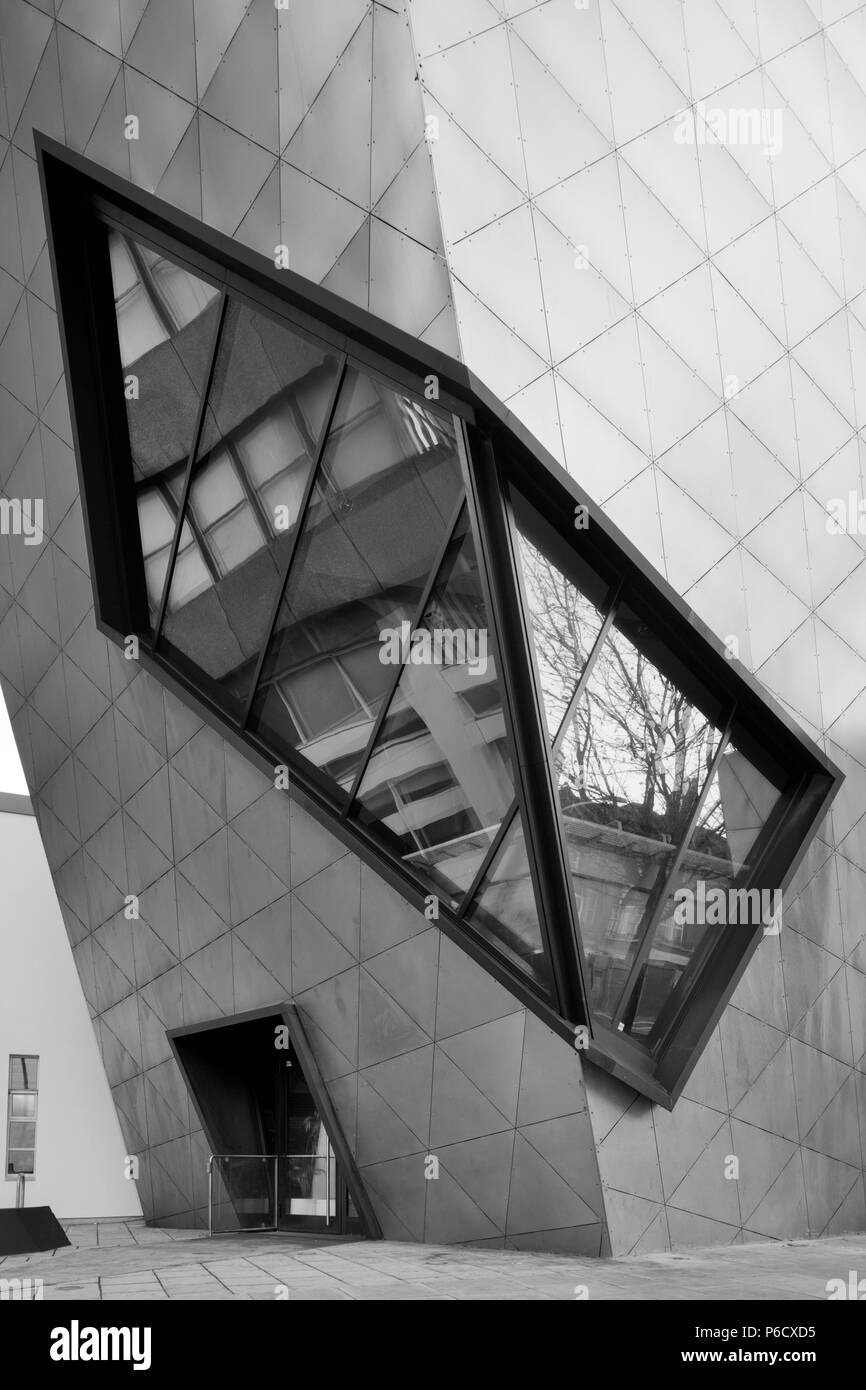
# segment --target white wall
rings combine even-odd
[[[16,1181],[5,1179],[9,1054],[39,1055],[39,1083],[35,1179],[27,1182],[26,1206],[49,1205],[58,1218],[141,1215],[136,1186],[123,1175],[124,1145],[34,816],[0,812],[0,1115],[0,1137],[3,1147],[3,1173],[0,1177],[0,1207],[15,1206]]]

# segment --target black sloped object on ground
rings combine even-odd
[[[0,1211],[0,1256],[16,1255],[56,1249],[71,1244],[49,1206],[42,1206],[25,1209],[13,1209]]]

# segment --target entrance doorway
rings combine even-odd
[[[169,1039],[187,1084],[211,1151],[208,1161],[208,1221],[211,1231],[276,1230],[378,1237],[378,1225],[294,1007],[287,1005],[185,1029],[170,1030]]]

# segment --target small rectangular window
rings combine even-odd
[[[37,1056],[12,1055],[9,1060],[7,1148],[6,1153],[6,1178],[14,1178],[20,1175],[35,1176],[35,1148],[39,1060]]]

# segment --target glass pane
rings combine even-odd
[[[362,822],[376,827],[406,861],[424,869],[456,897],[469,885],[502,818],[513,801],[514,789],[498,673],[489,645],[488,621],[472,534],[464,511],[433,587],[422,625],[412,635],[400,680],[357,794],[357,811]],[[486,691],[488,697],[476,708],[478,691]]]
[[[214,1229],[220,1231],[237,1230],[272,1229],[275,1225],[275,1161],[269,1157],[227,1155],[214,1157],[213,1202],[212,1212]]]
[[[643,933],[705,781],[719,735],[713,725],[623,632],[614,626],[605,641],[555,759],[561,809],[583,944],[588,964],[595,1010],[604,1017],[611,1017]]]
[[[22,1174],[33,1175],[35,1171],[35,1155],[33,1149],[15,1150],[9,1148],[7,1162],[7,1174],[12,1175]]]
[[[173,326],[181,328],[191,323],[198,317],[209,302],[218,294],[217,290],[168,258],[159,254],[147,247],[141,248],[146,269],[152,280],[155,293],[161,302]]]
[[[646,837],[628,834],[614,825],[598,824],[571,816],[565,816],[566,837],[582,942],[586,957],[593,1008],[602,1018],[612,1018],[627,978],[635,950],[650,915],[654,889],[657,893],[670,868],[672,853],[669,847]]]
[[[153,487],[139,492],[137,501],[138,507],[140,533],[149,605],[152,625],[156,618],[163,590],[176,522],[176,516],[167,497],[157,488]]]
[[[285,1076],[285,1153],[279,1162],[279,1224],[288,1226],[323,1225],[327,1219],[334,1220],[336,1216],[337,1182],[336,1166],[328,1136],[305,1075],[297,1059],[293,1057],[293,1064]]]
[[[35,1137],[36,1127],[34,1122],[22,1120],[10,1120],[8,1139],[10,1149],[14,1148],[21,1149],[32,1149],[35,1145]]]
[[[481,827],[474,833],[464,828],[451,839],[443,839],[431,849],[423,848],[401,854],[404,861],[435,880],[438,886],[444,891],[451,906],[456,908],[470,888],[491,846],[495,833],[495,827]],[[392,804],[383,797],[380,803],[386,829],[394,829],[399,835],[400,817],[387,817]],[[367,810],[375,811],[376,799],[372,798]]]
[[[325,1226],[327,1221],[333,1222],[336,1218],[336,1204],[337,1184],[336,1161],[324,1139],[324,1152],[299,1154],[279,1159],[279,1214],[281,1223],[294,1226],[308,1224]]]
[[[521,816],[518,812],[485,878],[470,912],[469,920],[486,935],[525,971],[546,988],[550,988],[551,980],[548,962],[543,947]]]
[[[11,1056],[10,1061],[9,1089],[17,1091],[28,1090],[36,1090],[38,1085],[38,1057],[32,1056]]]
[[[170,495],[177,497],[189,454],[219,312],[219,291],[190,272],[136,242],[133,238],[111,231],[108,237],[131,454],[138,491],[139,525],[152,624],[158,612],[175,525],[176,512],[170,505]]]
[[[22,1119],[27,1119],[35,1117],[36,1111],[36,1094],[11,1094],[10,1099],[10,1114],[13,1118]]]
[[[126,367],[142,357],[153,348],[166,341],[169,335],[167,327],[161,322],[157,301],[151,300],[139,276],[139,268],[133,258],[136,253],[140,257],[140,249],[118,233],[110,232],[109,243],[116,315],[122,365]]]
[[[589,655],[602,627],[603,615],[593,602],[583,595],[557,566],[518,531],[518,543],[529,622],[543,696],[549,736],[553,740],[559,730]]]
[[[692,847],[714,863],[720,875],[730,881],[745,867],[751,863],[759,834],[779,799],[779,790],[769,781],[739,752],[732,745],[725,752],[710,785],[695,831]]]
[[[109,245],[120,353],[125,376],[138,378],[132,398],[128,385],[125,391],[131,450],[136,480],[150,478],[187,461],[218,315],[218,290],[181,267],[134,242],[133,238],[110,231]]]
[[[629,1031],[635,1036],[646,1037],[691,962],[703,963],[724,929],[739,929],[747,933],[773,916],[774,894],[734,889],[735,880],[751,867],[758,836],[779,798],[779,792],[739,751],[729,746],[715,772],[677,878],[677,895],[671,895],[654,933],[652,950],[639,981]]]
[[[382,702],[393,681],[390,635],[399,646],[402,623],[411,623],[463,489],[452,418],[352,369],[348,370],[259,684],[249,726],[277,747],[294,747],[347,791],[352,786]]]
[[[175,604],[181,606],[190,602],[209,586],[212,580],[201,550],[186,520],[183,525],[173,574],[172,595]]]
[[[321,437],[339,368],[339,357],[323,343],[238,301],[230,302],[203,427],[200,451],[203,456],[221,442],[238,435],[251,455],[267,447],[278,472],[309,449]]]
[[[205,443],[193,471],[179,557],[172,577],[163,630],[164,642],[220,686],[220,699],[239,712],[248,695],[288,557],[302,499],[315,459],[327,404],[332,399],[341,363],[322,345],[240,304],[231,304],[226,317],[205,418]],[[150,555],[155,584],[166,563],[161,550]]]

